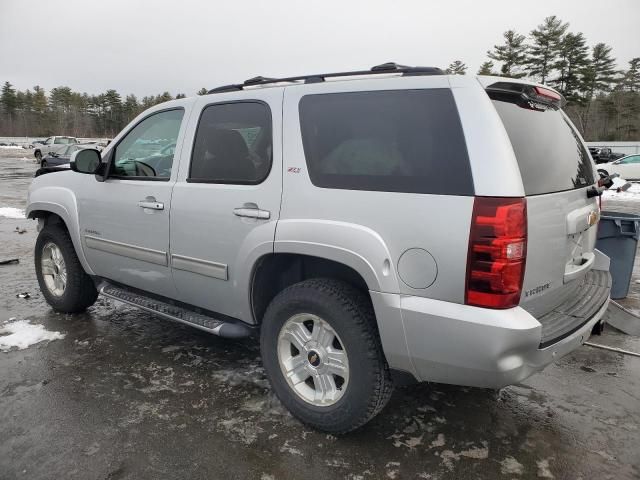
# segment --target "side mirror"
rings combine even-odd
[[[96,174],[101,165],[101,157],[99,152],[93,149],[83,149],[73,153],[70,160],[70,167],[73,171],[86,174]]]

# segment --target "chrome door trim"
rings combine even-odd
[[[84,235],[85,241],[87,247],[109,253],[138,260],[163,266],[168,266],[167,252],[147,248],[97,237],[88,235]]]
[[[204,260],[187,256],[172,254],[171,257],[171,264],[173,268],[223,280],[228,280],[228,268],[227,264]]]

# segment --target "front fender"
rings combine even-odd
[[[30,191],[28,203],[25,214],[27,218],[36,218],[40,216],[40,212],[47,212],[52,213],[60,217],[64,222],[69,233],[77,255],[79,260],[87,274],[95,275],[88,263],[84,254],[82,247],[79,226],[77,203],[75,195],[70,189],[56,186],[44,186]]]

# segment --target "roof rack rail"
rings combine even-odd
[[[271,78],[259,76],[249,79],[240,84],[233,84],[221,86],[208,91],[209,94],[235,91],[240,91],[247,87],[279,83],[293,83],[297,82],[310,83],[315,83],[324,82],[327,78],[331,78],[396,73],[400,73],[404,76],[435,75],[442,75],[446,74],[440,68],[434,67],[423,67],[421,66],[413,67],[397,64],[393,62],[389,62],[383,64],[374,66],[369,70],[342,72],[328,73],[307,75],[278,78]]]

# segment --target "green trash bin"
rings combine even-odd
[[[598,231],[596,248],[602,252],[610,258],[610,271],[612,279],[611,299],[617,299],[625,298],[628,293],[633,270],[637,246],[640,235],[640,216],[634,214],[602,211]]]

